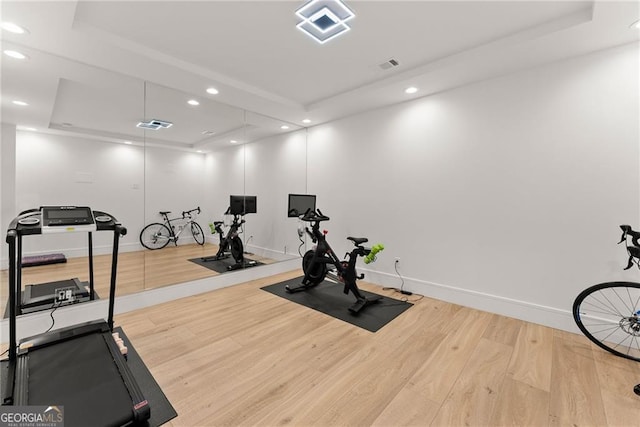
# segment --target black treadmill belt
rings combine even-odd
[[[131,399],[101,333],[96,333],[35,350],[29,353],[29,391],[28,400],[30,405],[63,405],[65,426],[77,426],[90,427],[86,420],[95,420],[95,425],[122,425],[131,420],[133,416]]]

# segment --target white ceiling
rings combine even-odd
[[[2,49],[16,49],[30,56],[26,62],[2,56],[2,121],[36,128],[98,136],[115,141],[127,139],[163,145],[208,150],[227,145],[230,138],[253,140],[278,132],[287,132],[301,127],[304,118],[312,119],[311,126],[370,109],[438,92],[566,58],[639,40],[640,31],[629,26],[640,17],[639,2],[529,1],[347,1],[356,16],[350,23],[352,30],[321,46],[294,27],[299,21],[294,12],[304,1],[234,1],[62,1],[1,1],[1,19],[27,27],[29,34],[17,35],[2,31]],[[175,125],[166,131],[143,132],[134,125],[144,118],[171,120]],[[384,71],[378,65],[393,58],[401,65]],[[204,90],[212,85],[219,89],[219,95],[207,95]],[[403,93],[408,85],[420,88],[414,96]],[[17,98],[30,104],[21,108],[10,103]],[[185,101],[194,98],[201,102],[197,107],[188,106]],[[291,122],[290,130],[280,130],[282,122]],[[216,132],[213,136],[203,135],[204,131]]]

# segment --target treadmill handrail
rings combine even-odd
[[[8,279],[9,291],[9,360],[15,360],[17,356],[17,342],[16,325],[18,298],[18,279],[18,270],[22,268],[20,260],[22,256],[21,239],[23,235],[36,235],[42,233],[41,223],[24,225],[19,223],[20,219],[41,214],[41,208],[23,211],[11,221],[7,230],[6,241],[9,246],[9,275]],[[96,231],[114,231],[114,237],[109,301],[109,313],[108,322],[109,328],[113,330],[113,318],[115,297],[118,248],[119,237],[126,235],[127,231],[126,227],[119,223],[115,217],[103,211],[92,210],[94,216],[110,216],[111,221],[99,223]]]

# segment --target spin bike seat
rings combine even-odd
[[[368,242],[368,238],[367,238],[348,237],[346,238],[349,240],[350,240],[357,246],[362,244]]]
[[[160,211],[159,214],[161,215],[165,215],[171,213],[171,211]]]

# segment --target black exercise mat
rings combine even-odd
[[[141,427],[156,427],[166,423],[177,416],[177,413],[166,397],[129,340],[126,336],[121,327],[116,327],[113,332],[119,332],[121,338],[123,338],[128,349],[128,359],[127,364],[131,371],[144,396],[148,400],[151,411],[150,419],[141,425]],[[0,384],[6,384],[8,373],[8,360],[3,360],[0,364]],[[4,386],[0,392],[4,394]]]
[[[127,363],[144,396],[147,400],[151,409],[151,415],[145,426],[154,427],[163,425],[178,415],[175,410],[133,346],[133,345],[126,336],[121,327],[115,327],[113,332],[119,332],[120,336],[123,340],[128,349],[128,359]]]
[[[189,261],[214,271],[218,273],[224,273],[230,271],[237,271],[235,270],[228,270],[228,267],[236,264],[234,258],[230,257],[220,260],[212,260],[206,261],[201,258],[188,259]],[[254,262],[254,265],[248,265],[244,268],[252,268],[264,264],[258,261],[253,260],[249,259],[245,259],[245,263]]]
[[[355,298],[350,292],[347,296],[343,292],[344,286],[339,283],[324,281],[316,286],[306,290],[293,293],[288,293],[284,287],[289,284],[294,285],[301,283],[302,277],[260,288],[273,294],[326,314],[372,332],[376,332],[414,304],[383,296],[381,300],[364,308],[360,313],[356,314],[351,313],[348,308],[355,303]],[[361,290],[359,291],[365,296],[373,296],[377,294]]]

